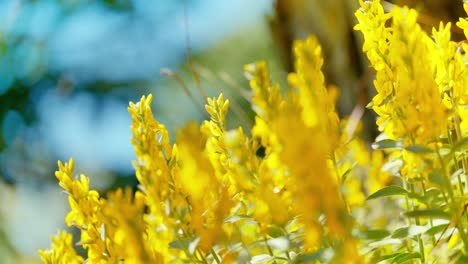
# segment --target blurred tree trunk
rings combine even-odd
[[[316,35],[322,46],[324,58],[323,70],[327,84],[336,84],[340,89],[340,98],[338,104],[338,110],[341,116],[350,114],[357,105],[363,110],[374,94],[373,83],[374,74],[368,66],[366,57],[362,52],[362,38],[360,33],[353,30],[356,20],[353,13],[359,8],[358,0],[313,1],[299,0],[276,0],[274,5],[275,15],[270,22],[271,30],[287,72],[293,71],[293,65],[292,44],[295,39],[304,39],[310,34]],[[396,0],[382,2],[386,11],[391,10],[395,4],[400,5],[407,5],[419,11],[418,21],[424,30],[430,33],[433,27],[439,27],[439,21],[452,22],[458,21],[458,17],[464,16],[462,0],[449,0],[445,1],[433,0]],[[369,139],[375,138],[375,114],[370,111],[365,111],[363,119],[366,133]],[[452,32],[455,40],[463,38],[463,32],[452,23]]]
[[[445,24],[452,21],[452,33],[453,39],[458,41],[464,39],[463,31],[454,25],[459,19],[459,17],[463,17],[466,16],[463,7],[463,0],[426,0],[422,1],[406,0],[392,0],[394,1],[388,1],[401,6],[407,6],[418,10],[419,14],[418,21],[426,32],[431,32],[433,27],[437,28],[439,27],[439,23],[441,20]]]
[[[358,102],[358,79],[362,74],[363,64],[360,50],[361,44],[356,42],[356,36],[353,31],[354,21],[354,12],[358,7],[356,1],[350,0],[322,1],[290,0],[277,0],[275,4],[276,15],[270,24],[275,41],[280,49],[280,53],[287,71],[293,71],[292,44],[294,39],[304,39],[310,34],[316,35],[322,46],[324,58],[324,64],[323,69],[327,84],[334,84],[340,87],[341,94],[339,104],[339,111],[342,113],[349,113]]]

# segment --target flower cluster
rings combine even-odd
[[[468,45],[451,41],[449,23],[433,30],[432,38],[418,26],[416,10],[396,7],[386,14],[378,0],[362,2],[356,14],[359,23],[355,28],[364,34],[364,51],[376,73],[375,86],[377,93],[369,105],[378,115],[377,126],[382,133],[371,149],[359,136],[361,126],[356,114],[340,119],[335,110],[338,88],[327,86],[321,68],[323,63],[322,50],[315,36],[294,43],[295,71],[288,76],[288,88],[272,82],[266,62],[258,62],[244,66],[253,92],[251,102],[256,121],[250,132],[242,128],[228,129],[225,122],[230,102],[222,95],[208,99],[205,108],[211,118],[200,125],[189,123],[171,140],[165,126],[154,118],[151,108],[152,96],[143,96],[138,103],[130,103],[132,142],[137,158],[133,163],[139,184],[137,190],[119,189],[103,197],[90,188],[87,176],[74,177],[73,160],[60,165],[56,175],[60,185],[68,194],[71,211],[65,218],[67,225],[78,228],[81,234],[76,244],[85,250],[84,257],[77,254],[72,244],[72,235],[62,231],[54,238],[51,250],[39,251],[44,263],[344,263],[361,263],[418,261],[422,263],[439,260],[443,263],[467,261],[468,245],[466,203],[468,162],[465,153],[468,129],[468,81],[466,53]],[[460,19],[458,25],[468,34],[468,20]]]

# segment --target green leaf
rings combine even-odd
[[[413,146],[406,147],[405,149],[408,151],[416,153],[431,153],[434,151],[429,148],[417,145],[413,145]]]
[[[402,227],[397,229],[393,232],[391,237],[394,238],[404,238],[408,236],[409,232],[409,227]]]
[[[321,249],[313,253],[303,254],[299,254],[294,258],[294,262],[292,263],[309,263],[321,260],[321,258],[325,250],[326,249]]]
[[[459,257],[455,263],[456,264],[463,264],[468,263],[468,256],[464,255],[463,255]]]
[[[284,231],[284,230],[277,226],[273,225],[268,227],[267,232],[268,235],[273,238],[279,238],[277,237],[287,236],[287,235]]]
[[[428,229],[425,233],[427,235],[432,236],[441,232],[446,228],[447,228],[448,224],[447,222],[446,224],[442,224],[434,226]]]
[[[445,185],[445,181],[443,177],[440,173],[436,171],[432,171],[429,175],[429,178],[430,182],[437,184],[439,186],[444,187]]]
[[[397,256],[401,254],[402,253],[393,253],[395,254],[383,255],[379,258],[380,261],[390,259],[392,259]]]
[[[409,192],[408,194],[408,198],[416,200],[422,203],[426,203],[426,199],[427,199],[426,197],[419,194],[413,192]]]
[[[411,259],[417,258],[421,258],[421,257],[420,253],[402,253],[400,254],[394,258],[393,257],[392,263],[402,263]]]
[[[387,238],[389,239],[385,239],[378,241],[370,243],[369,244],[370,247],[373,248],[378,248],[390,245],[401,245],[402,243],[403,242],[399,239],[395,239]]]
[[[362,233],[363,237],[363,239],[374,240],[380,240],[390,235],[389,231],[382,229],[376,229],[372,230],[367,230]]]
[[[451,219],[450,214],[440,209],[426,209],[422,210],[418,210],[410,211],[403,213],[408,217],[430,217],[438,219],[446,219],[450,220]]]
[[[401,148],[401,144],[398,142],[394,140],[389,139],[385,139],[380,141],[372,143],[372,148],[376,150],[383,149],[400,148]]]
[[[391,185],[383,188],[379,190],[367,197],[367,200],[370,200],[382,197],[392,196],[399,195],[407,195],[408,193],[409,192],[400,187],[395,185]]]
[[[452,149],[452,152],[454,152],[466,149],[468,146],[468,138],[464,138],[462,139],[455,144]]]
[[[191,242],[186,239],[178,239],[180,240],[175,240],[169,243],[169,247],[172,248],[183,250],[188,249],[190,243]]]
[[[428,228],[424,226],[415,225],[411,225],[411,226],[399,228],[394,231],[391,237],[394,238],[406,238],[413,237],[420,234],[424,233]]]
[[[341,177],[342,181],[343,184],[345,182],[347,177],[349,174],[353,169],[354,165],[353,166],[353,167],[345,171]]]

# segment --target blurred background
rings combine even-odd
[[[324,71],[328,83],[338,85],[342,89],[338,107],[341,115],[347,115],[357,108],[364,112],[363,120],[369,124],[366,130],[370,139],[375,131],[372,127],[374,116],[364,108],[373,94],[371,85],[373,76],[361,51],[361,37],[352,30],[355,23],[353,14],[358,7],[357,0],[316,1],[292,0],[248,0],[226,1],[203,0],[0,0],[0,263],[38,263],[37,249],[49,247],[50,237],[59,228],[66,228],[63,220],[68,210],[66,195],[59,189],[54,174],[57,160],[75,159],[76,173],[85,173],[91,180],[91,186],[103,193],[121,186],[136,184],[131,161],[135,157],[130,142],[130,117],[127,111],[128,101],[138,101],[143,94],[154,93],[153,110],[158,120],[166,125],[172,134],[188,120],[201,121],[205,114],[200,110],[206,96],[214,96],[222,92],[232,101],[228,127],[252,125],[252,114],[249,108],[249,87],[243,75],[243,65],[259,60],[267,60],[274,80],[285,86],[287,73],[293,70],[291,47],[294,39],[302,39],[312,33],[317,35],[323,46],[325,59]],[[422,12],[419,19],[425,30],[438,25],[438,21],[457,21],[463,14],[462,0],[427,1],[383,1],[387,10],[395,4],[408,4]],[[462,39],[461,32],[454,29],[454,38]]]

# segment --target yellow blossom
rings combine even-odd
[[[51,264],[60,264],[65,263],[76,264],[80,264],[84,262],[83,258],[77,254],[73,246],[73,239],[72,235],[64,231],[60,231],[56,236],[52,237],[52,249],[48,250],[41,250],[39,251],[41,258],[44,263]]]

